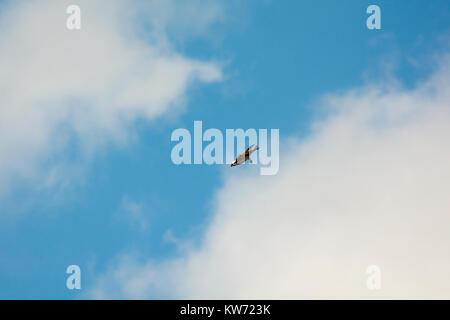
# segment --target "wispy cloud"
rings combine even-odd
[[[142,232],[147,231],[149,226],[148,213],[145,212],[149,209],[146,209],[143,203],[135,201],[126,196],[124,196],[121,201],[118,211],[116,215],[117,220],[124,221],[130,225],[131,227],[136,229]]]
[[[399,85],[373,84],[337,95],[326,95],[322,101],[329,115],[314,124],[311,136],[303,141],[290,140],[281,155],[279,175],[271,177],[251,176],[243,177],[230,176],[217,194],[214,218],[198,248],[186,250],[181,256],[164,261],[141,261],[128,257],[121,257],[101,276],[91,292],[91,297],[107,297],[114,291],[114,297],[137,298],[164,296],[181,298],[450,298],[450,235],[447,228],[450,223],[450,148],[450,58],[444,57],[437,71],[427,80],[419,83],[412,89],[405,89]],[[382,290],[371,291],[366,288],[366,267],[375,264],[382,269]]]

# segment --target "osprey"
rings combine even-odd
[[[250,155],[255,151],[259,149],[260,148],[256,145],[252,145],[243,152],[237,156],[237,158],[231,163],[231,167],[239,165],[245,163],[248,159],[250,163],[253,163],[251,159],[250,160]]]

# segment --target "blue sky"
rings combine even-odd
[[[132,137],[124,143],[108,143],[87,159],[79,154],[77,143],[73,140],[54,157],[67,159],[81,171],[66,184],[40,188],[20,177],[8,183],[9,192],[0,199],[0,299],[75,299],[93,286],[97,277],[106,271],[120,254],[131,253],[142,259],[161,261],[178,255],[180,249],[167,238],[168,231],[182,243],[197,246],[214,216],[215,196],[223,185],[229,166],[186,165],[176,166],[169,160],[173,144],[170,140],[171,132],[178,127],[192,130],[194,120],[202,120],[204,128],[280,128],[280,140],[295,137],[301,141],[309,135],[311,122],[323,114],[315,106],[322,95],[396,78],[408,89],[433,71],[435,55],[447,52],[450,26],[450,4],[446,0],[426,1],[320,1],[254,1],[223,3],[221,18],[213,22],[199,34],[184,35],[175,30],[167,31],[167,38],[175,52],[188,58],[215,62],[222,67],[222,79],[211,83],[193,83],[187,87],[185,103],[180,107],[153,119],[136,118],[128,130]],[[65,286],[65,269],[70,263],[81,266],[83,289],[70,291]],[[382,13],[382,30],[368,30],[365,25],[367,15],[364,10],[371,4],[378,4]],[[139,217],[133,220],[126,208],[127,201],[136,204]],[[148,24],[143,33],[144,41],[152,31]],[[247,167],[239,167],[237,172],[246,171]],[[281,157],[280,174],[283,170],[283,157]],[[282,142],[281,154],[287,150]],[[7,4],[1,10],[10,10]],[[47,170],[45,165],[38,170]]]

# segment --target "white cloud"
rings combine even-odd
[[[158,297],[197,298],[450,298],[450,195],[450,59],[445,58],[436,72],[426,81],[411,89],[402,88],[398,84],[370,85],[337,95],[327,95],[322,102],[329,116],[315,123],[312,134],[303,141],[286,140],[280,155],[280,170],[277,176],[229,176],[223,188],[217,194],[214,217],[199,247],[187,250],[181,256],[161,262],[149,260],[143,262],[133,257],[121,257],[100,277],[90,293],[93,298],[139,298]],[[366,269],[370,264],[381,267],[381,290],[371,291],[366,288]]]
[[[167,38],[167,31],[177,24],[179,13],[174,12],[174,1],[129,2],[123,1],[76,1],[81,9],[81,30],[69,31],[66,27],[66,9],[71,1],[10,1],[2,4],[0,16],[0,155],[0,191],[5,191],[13,180],[59,181],[61,164],[56,164],[55,158],[59,159],[61,152],[72,138],[80,147],[79,153],[89,154],[97,150],[98,146],[113,141],[125,141],[131,124],[138,118],[153,119],[185,101],[187,88],[192,81],[211,82],[221,79],[221,71],[217,64],[190,59],[176,52]],[[221,13],[218,5],[196,6],[192,3],[191,13],[198,16],[192,24],[194,34],[208,26]],[[145,32],[139,25],[144,19],[148,27]]]
[[[119,222],[125,221],[132,227],[137,229],[143,232],[147,230],[149,226],[149,222],[147,216],[145,207],[143,203],[132,200],[128,196],[124,196],[121,201],[118,212],[115,216]]]

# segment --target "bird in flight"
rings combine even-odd
[[[250,155],[254,152],[260,148],[256,145],[251,145],[253,146],[248,147],[245,151],[238,155],[236,159],[231,163],[231,167],[239,165],[245,163],[248,159],[250,163],[253,163],[251,159],[250,160]]]

